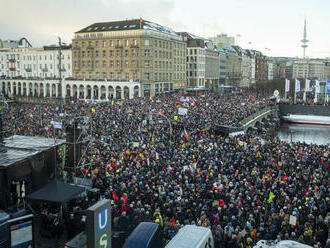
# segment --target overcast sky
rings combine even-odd
[[[200,36],[209,37],[221,33],[225,33],[231,36],[240,35],[236,43],[242,47],[259,50],[269,56],[302,56],[302,50],[299,42],[302,38],[304,17],[307,16],[307,37],[310,41],[307,53],[308,57],[330,57],[330,0],[193,0],[0,0],[1,13],[0,18],[0,39],[18,39],[25,36],[34,46],[39,46],[56,43],[57,36],[61,36],[65,42],[70,43],[75,32],[93,23],[98,22],[137,18],[141,17],[144,19],[168,26],[177,31],[187,31]]]

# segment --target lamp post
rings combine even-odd
[[[58,89],[59,97],[62,97],[62,79],[61,70],[62,72],[61,67],[61,44],[62,46],[61,42],[61,38],[59,37],[58,36],[59,44],[59,63],[58,67],[59,71],[59,80]]]

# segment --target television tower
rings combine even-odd
[[[305,17],[304,26],[303,39],[301,40],[302,44],[301,46],[303,49],[303,56],[304,60],[306,56],[306,48],[308,47],[307,42],[308,44],[309,40],[307,40],[307,36],[306,25],[306,19]]]

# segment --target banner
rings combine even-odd
[[[300,82],[297,78],[295,81],[295,92],[300,92]]]
[[[318,93],[320,93],[320,81],[318,80],[314,81],[316,82],[315,88],[315,92]]]
[[[295,226],[296,226],[297,219],[296,216],[290,215],[289,222],[290,225]]]
[[[290,80],[289,79],[285,79],[285,92],[289,92],[290,90]]]
[[[310,91],[311,90],[310,87],[310,82],[312,82],[308,79],[306,79],[305,90],[306,91]]]
[[[188,109],[186,108],[179,108],[178,111],[178,115],[187,115]]]
[[[55,129],[62,129],[62,122],[51,121],[51,123]]]
[[[330,80],[327,80],[326,83],[326,93],[330,93]]]

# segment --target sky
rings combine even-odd
[[[192,0],[27,0],[0,0],[1,13],[0,18],[0,39],[18,39],[25,36],[34,46],[40,46],[54,44],[59,35],[65,43],[71,43],[75,32],[93,23],[129,19],[137,19],[141,17],[146,20],[170,27],[176,31],[185,31],[207,38],[221,33],[225,33],[236,38],[236,44],[244,48],[258,50],[269,56],[281,56],[302,57],[302,50],[300,42],[302,38],[304,18],[307,17],[307,38],[310,42],[306,53],[309,58],[321,58],[330,57],[330,17],[329,13],[330,7],[330,0]]]

